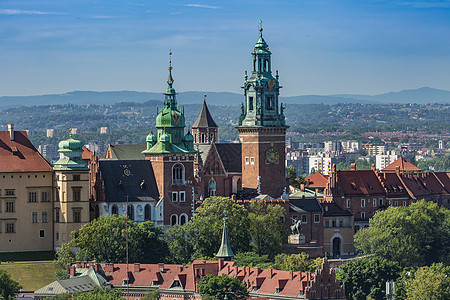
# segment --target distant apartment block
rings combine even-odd
[[[384,155],[386,152],[386,146],[384,145],[374,145],[370,143],[368,143],[363,145],[363,148],[367,151],[367,155],[372,156],[380,155]]]
[[[53,137],[56,132],[54,129],[47,129],[46,134],[47,137]]]
[[[377,155],[375,156],[376,160],[376,168],[377,170],[381,170],[385,168],[396,160],[398,159],[398,155],[396,154],[392,151],[388,151],[388,154],[382,155]]]
[[[101,127],[100,130],[100,134],[109,134],[110,132],[110,131],[109,127]]]
[[[46,158],[51,160],[55,159],[59,156],[58,154],[56,145],[50,144],[42,144],[38,146],[38,150],[40,154]]]

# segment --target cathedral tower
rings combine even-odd
[[[192,133],[195,138],[195,144],[212,144],[218,142],[218,127],[212,117],[206,104],[206,94],[205,96],[203,105],[199,114],[192,126]]]
[[[278,72],[275,77],[272,76],[271,55],[269,48],[262,35],[263,30],[261,25],[259,38],[252,53],[252,71],[249,78],[246,71],[244,86],[245,103],[241,106],[242,111],[237,128],[242,145],[242,186],[244,190],[256,192],[260,194],[267,194],[273,197],[280,197],[283,193],[284,189],[288,186],[285,171],[285,143],[286,129],[283,104],[279,105],[278,99],[280,86]]]
[[[177,105],[175,89],[173,87],[172,66],[169,60],[169,74],[167,82],[168,86],[165,93],[164,107],[158,113],[156,119],[157,134],[150,133],[146,139],[147,145],[147,149],[142,152],[145,156],[145,160],[150,160],[153,168],[160,196],[164,202],[163,211],[157,211],[164,216],[164,225],[173,225],[186,223],[192,215],[194,169],[193,171],[194,154],[197,152],[194,149],[194,137],[189,131],[184,135],[185,125],[185,121],[184,110]]]

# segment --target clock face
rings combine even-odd
[[[279,162],[279,153],[276,147],[271,146],[271,148],[270,146],[266,152],[266,163],[273,164],[278,164]]]

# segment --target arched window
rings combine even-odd
[[[185,214],[181,214],[180,217],[180,225],[182,225],[186,223],[187,223],[188,219],[188,216]]]
[[[205,143],[205,135],[203,132],[201,135],[201,143]]]
[[[96,205],[95,208],[95,217],[96,219],[99,218],[100,214],[99,209],[99,205]]]
[[[212,178],[211,178],[208,185],[208,193],[210,197],[216,196],[216,183],[214,179]]]
[[[128,207],[127,211],[128,217],[130,220],[134,220],[134,209],[133,205],[129,204]]]
[[[178,223],[178,216],[174,214],[172,215],[171,216],[171,226],[177,225]]]
[[[111,214],[119,215],[118,214],[118,209],[117,205],[113,205],[111,209]]]
[[[180,185],[184,184],[184,166],[181,164],[176,164],[173,166],[172,173],[173,185]]]
[[[147,221],[151,219],[151,208],[149,204],[146,204],[144,208],[144,220]]]

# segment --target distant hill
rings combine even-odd
[[[6,96],[0,97],[0,109],[4,109],[23,106],[43,105],[66,104],[68,103],[81,105],[92,104],[105,105],[123,102],[132,102],[143,103],[147,101],[163,101],[164,97],[163,93],[126,91],[93,92],[91,91],[75,91],[62,94],[56,94],[29,96]],[[416,89],[393,92],[377,95],[342,94],[332,95],[307,95],[288,97],[280,97],[281,102],[292,104],[320,104],[355,103],[367,103],[371,104],[382,103],[416,103],[420,104],[431,103],[450,103],[450,91],[435,89],[427,87]],[[210,92],[188,91],[186,92],[180,92],[177,97],[178,103],[183,104],[188,104],[201,103],[204,94],[207,94],[207,100],[210,105],[239,105],[243,100],[243,95],[229,92]]]

